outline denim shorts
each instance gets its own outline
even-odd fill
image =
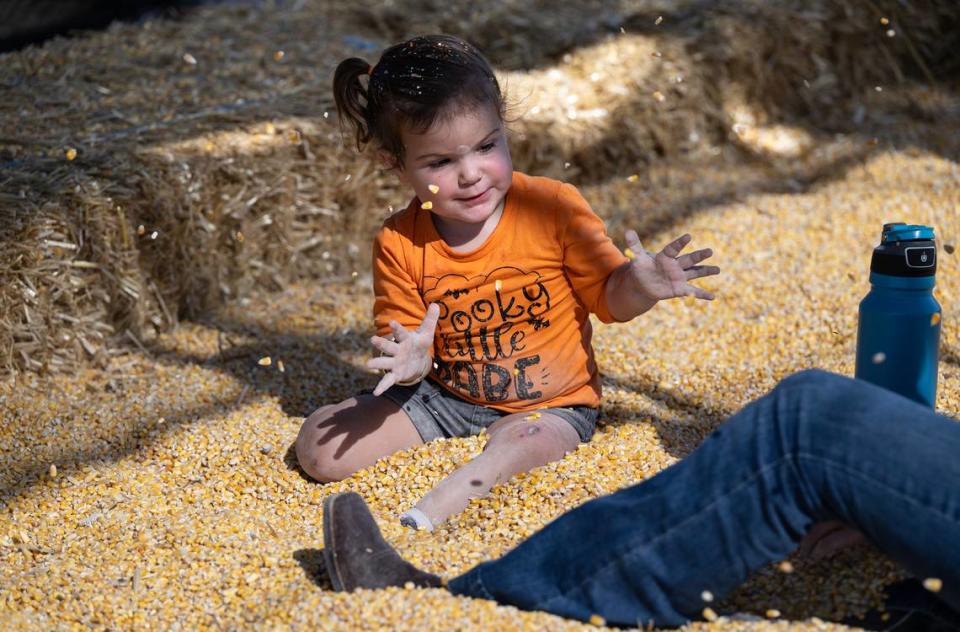
[[[509,413],[464,400],[430,379],[425,379],[411,386],[394,385],[382,394],[400,407],[412,421],[424,442],[442,438],[474,436]],[[548,413],[566,420],[577,432],[582,442],[588,442],[594,433],[599,409],[587,406],[572,406],[537,409],[537,412]]]

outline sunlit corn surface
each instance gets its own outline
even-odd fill
[[[686,230],[713,249],[723,276],[703,284],[718,293],[715,302],[671,301],[627,325],[597,326],[596,344],[606,392],[602,424],[594,439],[560,462],[507,482],[430,535],[403,529],[395,518],[451,470],[482,450],[483,437],[436,442],[394,456],[337,484],[319,485],[299,473],[290,450],[304,413],[373,385],[376,378],[364,370],[372,301],[362,274],[350,285],[297,286],[277,295],[256,296],[201,323],[184,323],[150,353],[115,357],[109,370],[52,378],[24,375],[0,386],[2,517],[0,521],[0,621],[5,629],[312,627],[318,629],[577,629],[582,624],[426,589],[334,594],[321,566],[321,502],[331,492],[354,489],[367,499],[389,540],[414,563],[450,579],[481,561],[499,556],[558,515],[592,498],[649,477],[688,453],[729,413],[797,369],[815,366],[852,374],[857,304],[867,289],[867,264],[882,222],[902,218],[938,226],[943,242],[956,242],[960,171],[955,163],[922,151],[882,153],[820,185],[793,193],[749,193],[670,224],[647,241],[651,248]],[[872,606],[901,571],[866,547],[816,565],[793,559],[793,574],[772,568],[752,580],[723,607],[761,614],[776,610],[797,629],[817,629]],[[960,415],[960,341],[953,323],[960,308],[957,258],[941,249],[937,295],[945,311],[938,406],[945,414]],[[586,193],[602,206],[636,195],[626,179]],[[695,626],[704,629],[786,629],[787,623],[720,620]],[[663,192],[690,187],[683,173],[662,172]]]
[[[585,178],[581,189],[622,247],[624,228],[637,228],[648,251],[687,231],[695,237],[691,248],[712,247],[723,274],[701,283],[718,296],[712,303],[675,299],[628,324],[596,327],[595,345],[604,385],[603,413],[595,439],[560,461],[509,481],[430,534],[403,529],[396,518],[449,472],[483,450],[484,437],[437,441],[390,457],[340,483],[320,485],[302,476],[291,449],[305,414],[373,386],[378,379],[364,368],[371,326],[370,278],[362,267],[350,281],[303,283],[273,294],[257,293],[199,321],[186,322],[144,348],[111,358],[107,367],[53,378],[23,373],[0,385],[0,630],[92,629],[549,630],[594,629],[602,620],[587,624],[428,590],[404,589],[334,593],[322,567],[322,500],[330,493],[352,489],[366,498],[389,541],[414,564],[449,579],[505,552],[556,517],[588,500],[651,476],[690,453],[725,417],[796,370],[814,366],[852,375],[858,301],[866,294],[870,254],[886,221],[932,224],[940,239],[937,297],[944,309],[938,409],[960,417],[960,335],[955,325],[960,309],[960,177],[956,99],[931,91],[913,94],[878,92],[869,99],[892,99],[894,115],[857,134],[826,135],[790,125],[768,125],[735,102],[729,106],[730,138],[707,142],[701,115],[684,118],[690,162],[642,162],[603,143],[644,126],[642,119],[619,112],[612,120],[624,79],[652,64],[673,62],[650,42],[625,37],[542,70],[508,75],[524,102],[517,135],[548,126],[549,150],[516,149],[553,177]],[[819,564],[795,558],[761,571],[734,595],[704,603],[704,621],[688,626],[697,630],[827,630],[882,603],[884,588],[904,573],[866,545]],[[644,108],[672,108],[691,81],[678,64],[644,102]],[[237,151],[247,151],[256,134],[238,130]],[[354,177],[350,186],[372,186],[381,179]],[[760,620],[726,618],[728,612],[752,613]],[[547,81],[560,99],[537,94]],[[601,56],[620,52],[622,65]]]

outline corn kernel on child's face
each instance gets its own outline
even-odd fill
[[[430,201],[429,210],[449,222],[475,225],[483,223],[500,210],[512,180],[512,163],[503,124],[496,110],[490,107],[476,107],[441,118],[424,133],[414,133],[405,129],[402,134],[405,154],[403,167],[399,172],[402,181],[413,188],[416,194],[424,204]]]

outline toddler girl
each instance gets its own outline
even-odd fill
[[[428,530],[511,476],[561,458],[593,435],[600,398],[599,377],[591,345],[591,312],[604,322],[628,321],[665,299],[689,295],[709,300],[713,295],[688,281],[720,272],[717,267],[697,265],[712,254],[709,248],[680,256],[691,236],[683,235],[654,256],[644,251],[635,232],[626,231],[629,259],[610,241],[602,222],[572,185],[513,171],[504,122],[505,102],[490,65],[474,47],[452,36],[418,36],[386,50],[375,67],[356,57],[343,61],[335,71],[334,93],[340,118],[354,128],[358,149],[372,141],[383,160],[414,193],[408,207],[387,219],[375,239],[373,258],[375,336],[370,341],[382,354],[366,364],[385,373],[373,392],[318,409],[303,424],[295,446],[300,464],[309,475],[320,481],[337,481],[389,454],[438,438],[475,435],[487,429],[485,451],[450,475],[400,517],[404,524]]]

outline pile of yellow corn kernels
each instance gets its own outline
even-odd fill
[[[943,157],[919,150],[881,151],[805,190],[741,191],[735,199],[703,208],[650,234],[645,245],[654,249],[685,230],[694,234],[695,246],[712,246],[723,275],[704,283],[718,294],[713,303],[678,300],[665,303],[628,325],[598,326],[595,343],[605,386],[604,415],[596,438],[564,459],[501,485],[432,534],[402,528],[395,518],[451,470],[482,450],[483,437],[434,442],[393,456],[337,484],[320,485],[303,478],[290,449],[304,414],[376,383],[364,366],[370,329],[369,279],[360,274],[351,285],[303,286],[243,301],[202,323],[184,323],[149,352],[116,357],[109,368],[60,377],[18,376],[0,387],[0,486],[0,627],[7,629],[489,629],[580,629],[590,625],[450,595],[441,590],[397,589],[334,594],[322,568],[321,500],[333,491],[356,490],[367,499],[389,540],[411,561],[448,579],[507,550],[567,509],[654,474],[689,452],[722,418],[796,369],[817,366],[852,374],[857,303],[867,290],[869,256],[884,221],[903,220],[933,224],[941,237],[938,297],[944,309],[939,409],[960,416],[960,341],[955,324],[960,307],[957,254],[949,254],[960,235],[960,167]],[[883,588],[902,573],[867,547],[815,565],[793,558],[793,572],[767,568],[716,610],[733,609],[775,619],[755,621],[721,619],[692,625],[690,629],[837,629],[831,621],[863,612],[881,601]],[[625,178],[584,190],[605,217],[646,194]],[[651,177],[665,183],[658,195],[679,195],[710,184],[712,168],[661,170]]]

